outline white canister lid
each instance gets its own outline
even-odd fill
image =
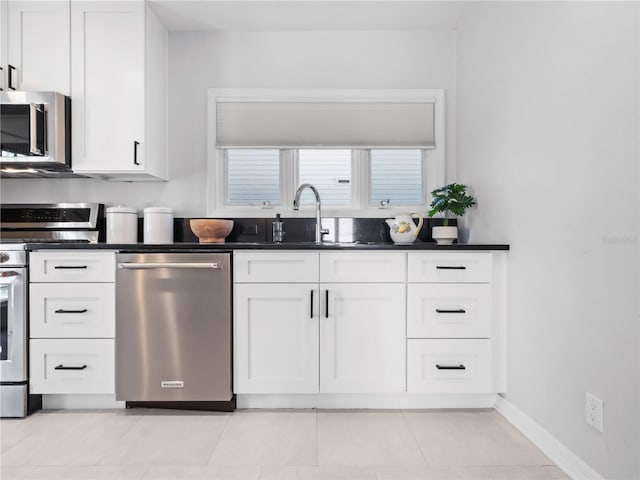
[[[106,213],[120,213],[137,214],[137,210],[134,208],[123,206],[116,206],[114,207],[109,207],[106,209]]]
[[[171,208],[165,207],[148,207],[144,208],[144,214],[152,213],[173,214],[173,210]]]

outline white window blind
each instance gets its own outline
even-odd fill
[[[243,149],[234,149],[225,152],[227,186],[226,184],[227,196],[226,203],[232,205],[261,205],[265,202],[275,205],[280,203],[280,151],[276,149],[263,150]]]
[[[435,146],[434,116],[435,108],[433,101],[289,101],[230,101],[216,101],[216,147],[221,148],[285,148],[346,147],[351,148],[396,147],[431,148]]]

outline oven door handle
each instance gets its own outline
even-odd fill
[[[8,284],[12,282],[15,278],[15,277],[19,277],[21,274],[17,271],[10,270],[8,271],[4,271],[0,272],[0,280],[7,279],[9,280],[4,281],[0,281],[0,284]]]
[[[135,269],[143,270],[164,268],[181,269],[222,269],[224,265],[220,262],[200,263],[178,263],[167,262],[163,263],[119,263],[118,268],[137,270]]]

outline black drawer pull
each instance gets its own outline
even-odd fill
[[[466,268],[466,266],[438,266],[440,265],[436,266],[436,269],[451,270],[465,270]]]
[[[436,312],[439,313],[460,313],[462,314],[466,313],[466,310],[462,309],[436,309]]]
[[[87,265],[75,266],[56,265],[55,267],[54,265],[54,269],[86,269],[88,268]]]
[[[53,313],[60,314],[80,314],[88,312],[88,309],[84,308],[86,309],[78,310],[71,310],[61,309],[55,310],[55,312]]]
[[[328,288],[325,292],[325,318],[329,318],[329,291]]]
[[[312,288],[310,296],[310,318],[313,319],[314,315],[314,291]]]
[[[87,368],[87,366],[86,364],[81,366],[65,366],[62,364],[55,367],[55,370],[83,370]]]
[[[457,366],[452,366],[442,365],[436,364],[436,368],[439,370],[466,370],[466,367],[462,364],[461,364]]]

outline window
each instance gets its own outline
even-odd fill
[[[380,214],[380,207],[409,206],[419,208],[427,203],[427,193],[435,187],[434,180],[427,175],[427,152],[417,149],[228,149],[220,151],[225,164],[224,173],[220,186],[225,195],[219,200],[220,208],[247,209],[279,207],[279,212],[284,214],[292,204],[294,193],[300,184],[309,183],[315,186],[319,192],[325,212],[332,208],[337,209],[334,215],[339,215],[351,209],[361,212],[368,210],[371,215]],[[305,190],[301,197],[301,205],[307,207],[315,204],[315,198],[310,190]]]
[[[208,144],[209,164],[208,215],[273,217],[276,212],[286,216],[308,216],[316,200],[310,191],[303,191],[300,212],[292,210],[295,191],[302,183],[311,183],[319,191],[325,216],[355,216],[386,217],[402,211],[426,212],[430,199],[429,192],[444,184],[444,116],[444,90],[348,90],[326,89],[209,89],[208,94]]]
[[[309,183],[315,186],[319,192],[323,205],[346,206],[351,206],[352,202],[351,173],[351,162],[352,150],[303,149],[298,151],[298,184]],[[301,197],[301,204],[315,204],[315,198],[311,192],[304,191]]]
[[[226,205],[280,205],[280,151],[276,149],[231,149],[225,151],[226,193]]]
[[[369,204],[380,205],[380,202],[388,202],[392,205],[417,205],[425,202],[425,196],[423,178],[423,159],[422,151],[418,149],[388,150],[376,149],[370,151],[370,176],[369,180],[370,190]]]

